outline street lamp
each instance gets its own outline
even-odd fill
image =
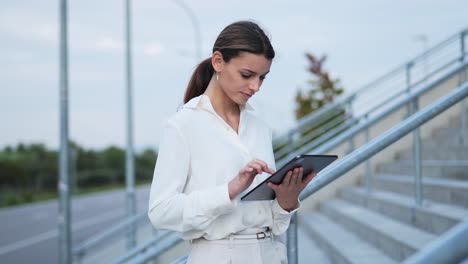
[[[132,68],[131,45],[131,9],[130,0],[125,0],[125,38],[126,48],[125,52],[126,84],[126,126],[127,130],[126,137],[127,140],[126,145],[126,169],[125,176],[126,180],[127,212],[127,217],[132,217],[136,215],[135,181],[134,157],[133,134],[133,126],[132,85]],[[132,248],[136,246],[136,227],[135,223],[131,223],[128,230],[127,248]]]
[[[201,50],[201,32],[199,22],[192,9],[187,6],[183,1],[184,0],[174,0],[174,1],[179,7],[183,9],[186,14],[188,15],[192,22],[192,25],[194,29],[195,39],[195,46],[197,64],[202,59]]]

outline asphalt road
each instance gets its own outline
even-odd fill
[[[0,263],[4,264],[35,263],[46,263],[51,264],[58,263],[58,227],[57,223],[58,211],[58,200],[38,203],[0,210]],[[72,209],[72,236],[73,246],[102,231],[116,223],[124,219],[126,211],[125,192],[121,190],[119,191],[111,191],[73,198],[71,203]],[[149,186],[138,188],[136,193],[137,201],[137,212],[146,212],[149,195]]]

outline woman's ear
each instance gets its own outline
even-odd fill
[[[224,64],[223,56],[221,52],[217,51],[216,51],[212,54],[211,61],[212,65],[216,73],[222,71]]]

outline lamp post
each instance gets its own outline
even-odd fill
[[[174,1],[178,6],[184,10],[184,11],[189,17],[192,23],[191,23],[193,27],[194,31],[195,39],[195,48],[197,64],[202,58],[201,51],[201,32],[199,23],[197,18],[195,14],[192,9],[183,2],[183,0],[174,0]]]
[[[60,125],[60,142],[59,165],[59,179],[58,183],[59,203],[58,225],[59,233],[59,264],[68,264],[72,262],[71,255],[71,220],[70,199],[69,176],[69,144],[68,121],[68,58],[67,27],[67,0],[60,0],[59,13],[60,40],[59,69],[59,83]]]
[[[126,171],[125,175],[126,179],[126,187],[127,217],[132,217],[136,215],[135,183],[134,155],[133,144],[133,125],[132,112],[133,108],[132,103],[132,69],[131,46],[131,19],[130,0],[125,0],[125,33],[126,53],[125,57],[126,73],[126,116],[127,122],[126,126],[127,130],[126,137]],[[131,223],[128,229],[127,242],[127,248],[132,248],[136,246],[136,227],[135,223]]]

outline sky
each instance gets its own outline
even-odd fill
[[[416,56],[426,47],[430,47],[468,27],[468,4],[461,0],[398,0],[324,1],[306,0],[288,1],[264,0],[252,1],[240,0],[234,1],[184,0],[183,4],[189,8],[197,18],[200,30],[202,59],[208,58],[217,35],[227,25],[238,20],[253,20],[259,23],[271,38],[276,54],[270,73],[257,94],[250,100],[253,106],[272,128],[276,135],[294,125],[294,98],[298,89],[307,89],[311,76],[307,71],[306,51],[318,56],[327,55],[325,67],[333,78],[339,78],[346,93],[359,88]],[[0,116],[1,127],[0,147],[22,143],[42,143],[51,148],[59,147],[59,0],[1,0],[0,5]],[[110,0],[68,0],[69,82],[69,133],[72,140],[88,148],[100,149],[112,145],[124,147],[126,141],[125,104],[126,100],[125,77],[124,1]],[[132,5],[132,40],[134,140],[137,149],[158,147],[164,122],[175,112],[182,101],[186,86],[194,68],[201,59],[197,57],[196,32],[188,13],[172,0],[133,0]],[[417,40],[421,34],[427,36],[427,44]]]

